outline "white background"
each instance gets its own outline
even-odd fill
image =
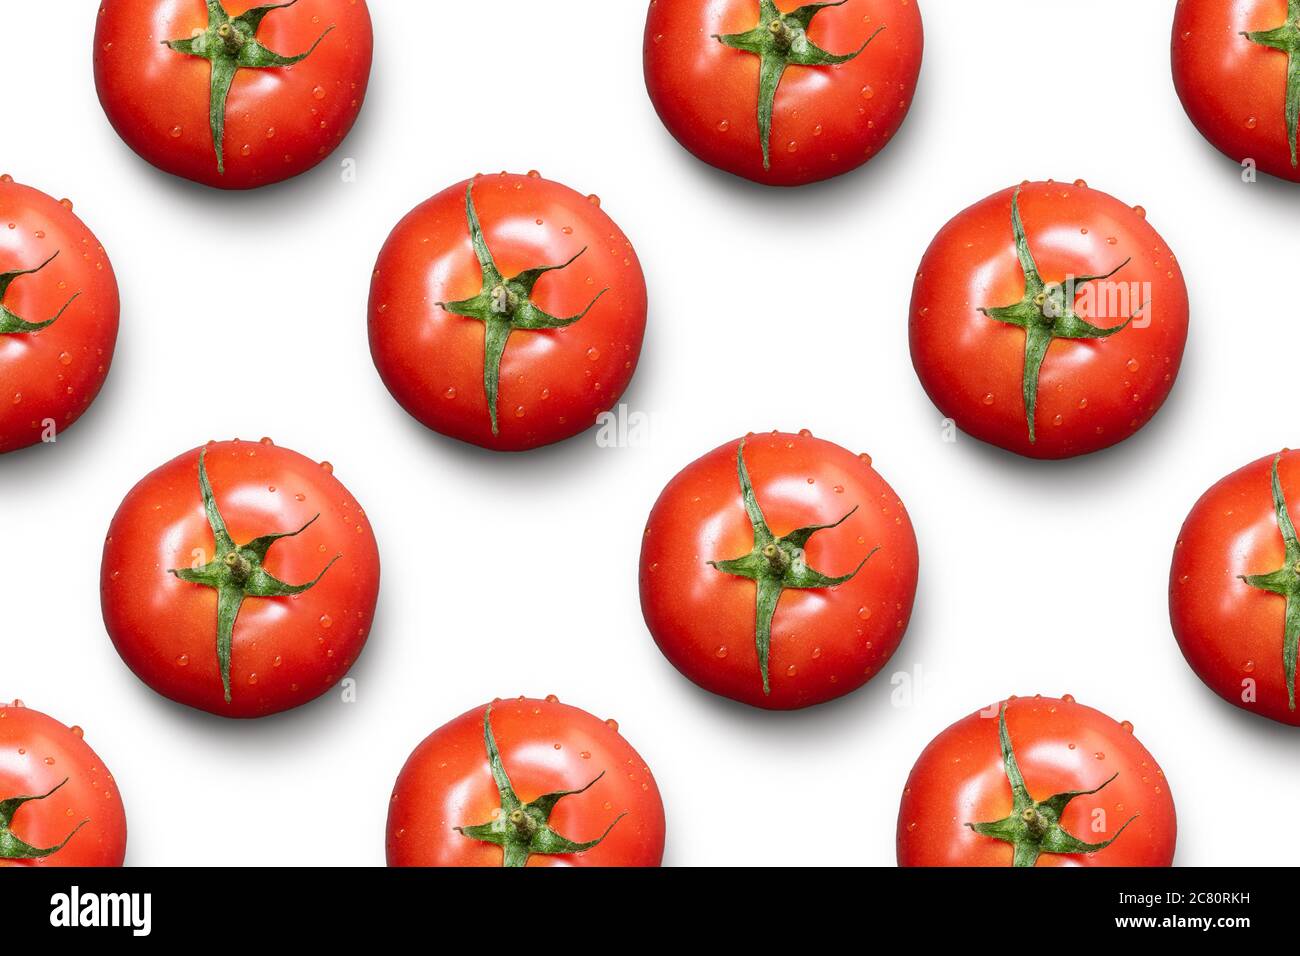
[[[0,172],[73,202],[113,258],[123,294],[122,335],[110,382],[93,410],[57,443],[0,459],[0,700],[16,697],[85,731],[124,791],[131,864],[381,864],[389,789],[409,750],[440,723],[495,696],[551,694],[618,722],[654,770],[668,805],[668,864],[893,863],[897,800],[912,762],[930,738],[963,714],[1002,696],[1070,693],[1135,728],[1165,769],[1179,810],[1179,864],[1293,864],[1300,839],[1287,825],[1254,832],[1240,822],[1270,800],[1300,793],[1300,733],[1235,710],[1205,689],[1183,661],[1167,624],[1166,577],[1177,529],[1196,498],[1222,474],[1298,441],[1295,380],[1300,321],[1290,289],[1300,251],[1300,187],[1267,180],[1250,186],[1187,122],[1170,82],[1171,1],[921,0],[927,43],[919,93],[899,137],[863,171],[786,193],[749,185],[696,162],[665,133],[645,94],[640,64],[645,0],[370,0],[377,33],[373,85],[357,130],[322,168],[278,188],[232,195],[171,179],[136,158],[116,137],[97,104],[90,65],[95,1],[2,2],[0,31],[12,38],[1,61]],[[647,352],[627,400],[653,417],[653,440],[645,448],[601,449],[592,434],[522,457],[476,451],[423,430],[388,397],[369,360],[365,322],[369,273],[386,232],[414,203],[475,171],[534,169],[601,199],[638,248],[652,292]],[[334,466],[368,512],[380,542],[385,574],[375,631],[356,669],[357,704],[330,695],[288,716],[229,723],[165,702],[124,668],[103,631],[97,596],[101,539],[123,494],[150,469],[206,439],[266,436]],[[1194,307],[1188,357],[1169,404],[1145,430],[1113,450],[1069,463],[1032,463],[963,438],[949,445],[910,364],[905,333],[913,272],[934,231],[970,202],[1025,178],[1087,182],[1146,209],[1183,264]],[[886,673],[852,696],[800,714],[762,713],[700,692],[664,661],[642,624],[636,588],[641,525],[664,482],[696,456],[751,429],[811,429],[873,459],[910,508],[921,546],[921,583],[913,625]],[[890,673],[924,674],[923,693],[905,707],[891,700]],[[359,181],[341,182],[342,158],[357,159]],[[244,307],[221,306],[233,280]]]

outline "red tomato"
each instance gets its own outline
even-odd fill
[[[1189,118],[1215,147],[1238,162],[1252,161],[1261,171],[1300,183],[1297,149],[1297,120],[1288,114],[1293,104],[1300,104],[1300,58],[1288,57],[1288,46],[1300,43],[1300,7],[1285,0],[1179,0],[1175,13],[1172,43],[1172,64],[1175,87]]]
[[[167,698],[222,716],[260,717],[304,704],[331,689],[356,661],[370,632],[380,582],[377,545],[364,512],[324,462],[319,464],[263,439],[261,443],[220,442],[187,452],[145,477],[128,495],[114,517],[104,549],[100,595],[106,627],[121,657],[143,682]],[[207,474],[211,495],[204,494],[203,475]]]
[[[80,727],[68,727],[16,700],[11,704],[0,703],[0,866],[85,867],[115,867],[123,865],[126,847],[126,820],[122,800],[112,774],[85,741]]]
[[[600,414],[615,406],[635,371],[645,331],[647,296],[643,274],[630,242],[600,207],[596,196],[585,197],[533,173],[525,176],[502,174],[460,182],[419,205],[396,226],[381,251],[372,280],[369,313],[370,346],[377,369],[394,398],[423,425],[452,437],[496,450],[524,450],[566,439],[589,428]],[[480,223],[479,239],[472,241],[475,223]]]
[[[924,750],[912,770],[903,793],[897,828],[897,857],[901,866],[1171,866],[1176,840],[1176,813],[1166,779],[1152,756],[1134,736],[1131,723],[1119,723],[1067,695],[1061,698],[1014,699],[965,717],[942,732]]]
[[[1300,451],[1260,458],[1219,481],[1200,498],[1182,526],[1172,562],[1169,595],[1172,629],[1187,661],[1206,684],[1231,704],[1286,724],[1300,727],[1300,711],[1296,707],[1296,659],[1300,633],[1300,547],[1293,522],[1294,506],[1300,499]]]
[[[918,577],[917,542],[903,502],[872,467],[870,459],[809,435],[774,432],[728,443],[688,466],[669,483],[653,508],[646,527],[640,562],[640,592],[644,618],[661,651],[680,672],[705,689],[765,709],[792,709],[824,702],[855,690],[880,671],[898,647],[910,618]]]
[[[616,721],[602,721],[577,708],[559,703],[553,696],[539,701],[522,697],[472,709],[429,735],[411,754],[396,781],[389,810],[386,845],[389,866],[659,866],[662,860],[665,838],[664,808],[654,778],[641,757],[619,734]]]
[[[58,432],[74,423],[96,398],[108,374],[118,334],[119,298],[115,276],[104,249],[90,230],[73,214],[71,202],[56,200],[5,175],[0,181],[0,454],[55,439]]]
[[[1123,440],[1149,421],[1168,396],[1180,366],[1188,331],[1188,301],[1181,268],[1140,207],[1129,207],[1079,181],[1070,186],[1050,181],[1004,190],[968,208],[943,227],[926,252],[915,279],[910,316],[911,355],[922,385],[943,414],[971,436],[1032,458],[1058,459],[1094,452]]]
[[[704,162],[768,186],[796,186],[837,176],[866,163],[889,142],[903,122],[914,96],[922,58],[923,28],[916,0],[841,0],[837,3],[802,5],[796,0],[717,0],[652,0],[644,34],[644,70],[649,95],[662,121],[681,144]]]
[[[164,171],[211,186],[232,189],[254,188],[287,179],[313,168],[338,146],[354,124],[365,96],[372,60],[373,34],[365,0],[299,0],[279,6],[261,6],[251,0],[102,0],[96,27],[94,61],[96,87],[108,119],[125,142],[143,158]]]

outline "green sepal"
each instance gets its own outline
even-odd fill
[[[782,593],[787,589],[817,589],[835,587],[853,579],[880,548],[873,548],[852,572],[833,578],[807,566],[803,549],[816,533],[836,529],[857,511],[857,506],[834,523],[804,527],[778,538],[770,530],[755,492],[744,458],[745,441],[741,440],[738,451],[737,468],[743,503],[753,531],[754,545],[750,553],[734,559],[707,561],[709,565],[726,574],[756,581],[755,643],[764,695],[770,694],[769,670],[772,622]]]
[[[491,726],[491,703],[484,711],[484,739],[490,767],[502,809],[489,823],[454,827],[457,832],[468,838],[503,847],[503,867],[524,867],[531,855],[564,855],[584,852],[600,845],[626,813],[619,814],[599,838],[584,842],[575,842],[557,833],[549,824],[550,817],[560,799],[585,793],[604,776],[604,771],[580,789],[553,792],[539,797],[524,805],[517,796],[503,763]]]
[[[9,288],[17,278],[38,273],[42,270],[60,254],[56,251],[39,265],[31,269],[0,273],[0,334],[25,334],[37,332],[54,324],[81,293],[74,293],[52,318],[39,322],[33,323],[24,320],[3,305],[3,300]]]
[[[764,169],[770,169],[770,138],[775,98],[786,69],[790,66],[821,67],[838,65],[855,59],[885,27],[878,27],[856,51],[846,54],[833,54],[819,47],[808,38],[807,32],[815,15],[824,9],[843,5],[847,0],[809,4],[783,15],[772,0],[760,0],[760,17],[758,27],[738,34],[715,34],[711,37],[728,47],[756,55],[760,58],[757,116]]]
[[[1068,287],[1060,283],[1046,283],[1039,272],[1025,230],[1019,206],[1021,188],[1017,187],[1012,199],[1012,225],[1017,255],[1025,280],[1025,293],[1021,300],[1010,305],[981,307],[977,310],[992,320],[1025,329],[1026,335],[1022,380],[1022,394],[1030,443],[1036,443],[1036,409],[1041,369],[1051,344],[1056,339],[1078,340],[1107,338],[1125,329],[1145,307],[1145,303],[1117,326],[1102,328],[1088,322],[1075,313],[1073,298],[1078,295],[1082,286],[1090,282],[1110,279],[1131,262],[1128,258],[1105,275],[1086,275],[1073,277]]]
[[[493,435],[499,434],[499,389],[501,364],[511,334],[516,331],[541,331],[565,328],[578,322],[586,316],[608,290],[603,288],[578,315],[557,318],[533,304],[532,295],[537,283],[545,274],[566,269],[587,252],[586,246],[565,263],[528,269],[509,279],[501,274],[489,249],[473,199],[473,181],[466,189],[466,215],[472,246],[482,274],[480,293],[466,300],[435,303],[446,312],[482,322],[485,327],[484,362],[484,387]]]
[[[1028,790],[1018,764],[1005,719],[1007,705],[1004,701],[999,708],[999,740],[1004,769],[1013,797],[1012,814],[1000,820],[985,822],[969,822],[964,824],[976,833],[1013,845],[1013,867],[1033,867],[1042,853],[1057,854],[1095,853],[1111,845],[1136,818],[1136,813],[1120,827],[1110,839],[1097,843],[1085,842],[1068,833],[1059,822],[1066,808],[1075,798],[1098,793],[1118,777],[1117,773],[1093,789],[1058,793],[1042,801],[1035,801]]]
[[[1300,166],[1300,157],[1297,150],[1297,139],[1300,132],[1300,0],[1288,0],[1287,20],[1281,27],[1263,31],[1245,32],[1241,34],[1253,43],[1285,53],[1287,57],[1287,80],[1284,113],[1290,144],[1291,164],[1293,168]]]
[[[181,54],[207,59],[210,63],[209,119],[215,147],[219,173],[224,175],[224,131],[227,100],[234,79],[239,69],[247,68],[260,69],[292,66],[310,56],[334,27],[328,26],[307,51],[297,55],[285,56],[268,49],[255,37],[264,19],[271,12],[293,6],[298,0],[255,7],[236,17],[230,17],[219,0],[207,0],[208,26],[205,32],[191,38],[163,41],[164,45]]]
[[[217,591],[216,651],[225,702],[232,702],[230,673],[234,628],[244,601],[248,598],[268,599],[289,597],[306,592],[315,586],[341,556],[336,554],[313,580],[304,584],[289,584],[271,574],[263,566],[271,546],[282,539],[295,537],[303,533],[319,518],[319,513],[297,530],[263,535],[242,546],[236,545],[229,533],[212,489],[206,467],[206,448],[199,453],[199,484],[206,517],[214,538],[215,554],[213,560],[198,568],[169,569],[169,573],[187,583],[210,587]]]
[[[1244,575],[1239,578],[1249,586],[1284,597],[1286,601],[1285,610],[1283,644],[1283,663],[1288,695],[1288,708],[1293,712],[1296,708],[1296,676],[1298,652],[1300,648],[1300,541],[1289,513],[1287,502],[1281,485],[1278,467],[1281,458],[1280,454],[1273,458],[1271,473],[1271,491],[1278,526],[1284,542],[1285,558],[1283,567],[1274,572],[1258,575]]]
[[[35,847],[18,838],[11,830],[12,821],[20,808],[29,802],[45,800],[56,792],[68,782],[66,778],[44,795],[21,796],[0,800],[0,859],[9,860],[22,860],[43,859],[56,853],[66,845],[89,820],[83,820],[77,824],[65,839],[55,846],[44,848]]]

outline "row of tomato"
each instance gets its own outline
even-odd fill
[[[105,543],[101,587],[105,626],[123,660],[146,684],[173,700],[228,717],[256,717],[303,704],[335,686],[363,650],[379,592],[379,551],[364,513],[329,467],[267,442],[208,442],[144,477],[120,506]],[[646,324],[646,287],[633,247],[597,201],[533,174],[474,177],[417,206],[390,234],[373,272],[368,327],[375,366],[398,403],[432,430],[491,448],[521,451],[577,435],[617,402],[636,368]],[[936,406],[969,434],[1026,456],[1056,458],[1087,453],[1125,439],[1153,416],[1173,387],[1188,332],[1188,297],[1175,257],[1140,210],[1085,185],[1048,182],[1009,188],[961,212],[934,238],[915,279],[910,325],[913,364]],[[647,521],[639,575],[648,630],[675,667],[704,688],[764,708],[806,707],[855,690],[880,671],[903,639],[915,594],[919,555],[904,505],[866,459],[809,435],[771,432],[726,444],[686,468],[666,488]],[[161,169],[221,188],[258,187],[310,169],[343,139],[362,106],[373,52],[369,13],[362,0],[313,0],[268,7],[214,0],[105,0],[95,34],[95,79],[108,118],[130,146]],[[904,120],[921,69],[921,16],[912,0],[855,0],[799,7],[762,0],[653,0],[643,50],[649,94],[670,132],[705,161],[768,185],[797,185],[852,170],[880,150]],[[1124,725],[1069,699],[1014,700],[958,722],[926,748],[904,792],[898,829],[900,863],[1171,862],[1175,828],[1172,798],[1155,762]],[[413,753],[395,787],[387,843],[391,863],[660,862],[664,813],[650,770],[610,724],[557,702],[519,699],[478,708],[438,730]],[[1174,632],[1196,672],[1228,700],[1293,725],[1300,551],[1285,499],[1300,466],[1286,453],[1251,464],[1211,489],[1189,518],[1175,555],[1170,594]],[[66,204],[3,177],[0,218],[9,227],[0,284],[1,452],[52,440],[87,409],[109,372],[120,303],[106,252]],[[1193,118],[1217,145],[1273,174],[1296,179],[1289,45],[1300,45],[1300,4],[1182,2],[1174,35],[1175,77]],[[0,709],[0,744],[26,759],[0,768],[0,861],[120,864],[126,825],[112,777],[76,731],[17,704]],[[1232,97],[1279,106],[1231,124]]]

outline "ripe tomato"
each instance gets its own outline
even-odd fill
[[[104,384],[113,356],[118,331],[119,299],[115,275],[103,248],[90,230],[73,214],[71,202],[56,200],[5,175],[0,178],[0,309],[0,454],[55,439],[59,430],[69,427],[85,412]]]
[[[1292,726],[1300,726],[1300,712],[1296,706],[1296,662],[1300,633],[1300,548],[1292,516],[1300,494],[1300,452],[1286,451],[1259,459],[1220,480],[1199,499],[1181,528],[1172,563],[1169,596],[1172,629],[1185,658],[1202,680],[1224,699],[1246,710]]]
[[[914,96],[922,59],[923,28],[916,0],[849,0],[801,5],[795,0],[652,0],[644,34],[644,70],[649,95],[662,121],[681,144],[704,162],[768,186],[795,186],[830,178],[859,167],[881,150],[901,126]]]
[[[380,557],[364,512],[324,462],[319,464],[263,439],[261,443],[220,442],[187,452],[145,477],[125,498],[110,526],[101,567],[101,600],[106,628],[121,657],[143,682],[170,699],[226,717],[260,717],[304,704],[332,688],[355,662],[369,634],[378,594]]]
[[[1048,180],[998,192],[959,214],[940,231],[926,252],[915,279],[910,316],[911,355],[922,385],[942,413],[973,437],[1032,458],[1059,459],[1093,452],[1123,440],[1147,423],[1167,398],[1180,366],[1188,329],[1188,299],[1180,268],[1168,246],[1145,219],[1142,207],[1129,207],[1079,181],[1069,186]]]
[[[211,186],[230,189],[254,188],[287,179],[313,168],[338,146],[354,124],[365,96],[372,60],[373,34],[365,0],[300,0],[263,6],[241,0],[102,0],[96,27],[94,55],[95,81],[101,103],[115,130],[137,154],[164,171]]]
[[[526,176],[502,174],[460,182],[419,205],[396,226],[381,251],[372,280],[369,309],[369,337],[375,365],[393,397],[414,417],[432,430],[488,448],[517,451],[557,442],[588,429],[600,414],[616,405],[635,371],[645,331],[647,296],[644,277],[630,242],[599,206],[599,202],[532,173]]]
[[[522,697],[472,709],[429,735],[411,754],[396,781],[389,810],[386,844],[389,866],[659,866],[662,860],[665,838],[664,808],[654,778],[641,757],[619,734],[616,721],[602,721],[577,708],[559,703],[553,696],[539,701]]]
[[[1172,64],[1175,87],[1189,118],[1215,147],[1238,162],[1253,161],[1261,171],[1300,183],[1300,162],[1297,155],[1297,119],[1300,115],[1300,57],[1288,54],[1300,45],[1300,4],[1280,0],[1179,0],[1175,13],[1172,42]]]
[[[0,866],[91,867],[115,867],[123,865],[126,847],[126,820],[122,800],[113,776],[83,738],[80,727],[70,728],[16,700],[11,704],[0,703]]]
[[[669,483],[653,508],[646,527],[640,562],[641,605],[649,630],[665,656],[683,674],[705,689],[764,709],[792,709],[824,702],[855,690],[880,671],[898,647],[910,618],[918,577],[917,542],[905,507],[867,458],[810,435],[774,432],[728,443],[688,466]]]
[[[1167,780],[1151,755],[1134,736],[1131,723],[1119,723],[1067,695],[1062,698],[1015,698],[963,718],[938,735],[924,750],[912,770],[903,793],[897,828],[897,857],[901,866],[1171,866],[1176,840],[1176,815]]]

